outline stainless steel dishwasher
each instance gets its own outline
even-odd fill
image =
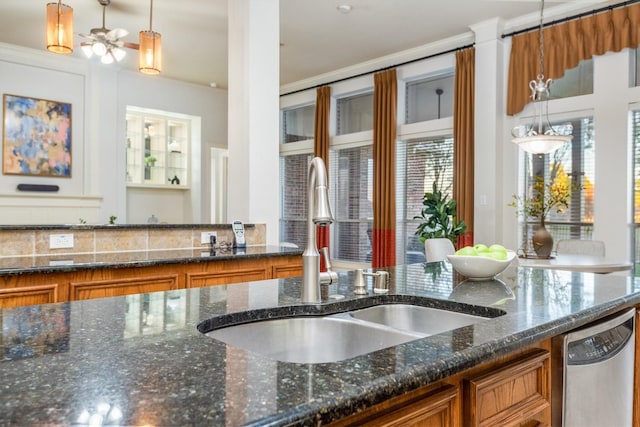
[[[632,426],[635,330],[635,309],[631,309],[552,339],[554,363],[552,419],[554,426],[607,427],[621,427]]]

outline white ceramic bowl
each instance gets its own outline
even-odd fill
[[[480,256],[446,255],[449,261],[457,272],[467,277],[471,280],[489,280],[506,269],[511,263],[516,256],[516,252],[507,250],[507,259],[502,261],[491,258]]]

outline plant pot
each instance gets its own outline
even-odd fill
[[[542,258],[549,259],[553,246],[553,238],[550,233],[546,230],[545,225],[543,220],[533,236],[532,239],[533,248],[538,258]]]

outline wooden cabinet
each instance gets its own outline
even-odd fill
[[[419,426],[423,427],[440,426],[543,426],[550,425],[551,411],[550,341],[547,340],[534,347],[511,354],[447,378],[442,381],[416,390],[373,406],[363,411],[332,423],[331,427],[358,426]]]
[[[33,273],[16,275],[0,276],[0,308],[7,308],[19,306],[90,299],[183,289],[187,288],[229,284],[241,282],[283,278],[302,275],[302,259],[300,255],[285,255],[269,257],[241,258],[181,264],[166,264],[120,268],[90,268],[61,273]]]
[[[549,423],[551,415],[550,408],[550,354],[545,349],[528,354],[499,367],[494,367],[487,372],[464,380],[464,426],[506,426],[545,425]]]

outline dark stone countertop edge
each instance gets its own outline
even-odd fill
[[[134,259],[129,261],[89,262],[83,262],[71,264],[8,268],[0,268],[0,276],[52,273],[70,272],[86,270],[133,268],[175,264],[185,264],[211,262],[239,259],[256,259],[295,255],[300,255],[304,252],[300,249],[272,246],[258,246],[267,249],[263,252],[250,253],[250,245],[245,253],[226,253],[227,249],[223,251],[219,250],[212,256],[197,256],[193,255],[161,257],[153,258],[154,253],[159,254],[164,251],[135,251],[130,253],[148,252],[152,258],[143,260]],[[208,247],[187,249],[167,250],[167,252],[194,251],[206,252]],[[65,256],[56,256],[56,259],[61,260],[67,259],[72,260],[74,256],[81,256],[87,254],[70,254]],[[113,253],[103,253],[108,256]]]

